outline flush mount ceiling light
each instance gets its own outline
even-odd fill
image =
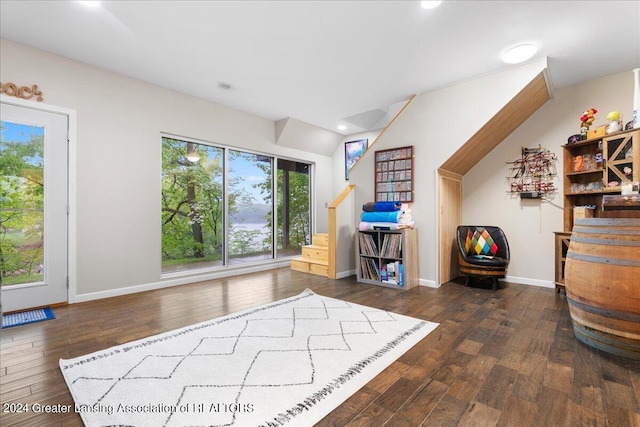
[[[520,63],[525,61],[531,58],[537,51],[537,46],[528,43],[515,46],[507,50],[502,56],[503,61],[507,63],[514,64]]]
[[[231,89],[233,87],[230,83],[222,82],[218,82],[218,86],[220,89],[227,90]]]
[[[425,9],[433,9],[439,6],[442,2],[443,1],[421,1],[421,7]]]
[[[345,125],[338,125],[337,129],[338,128],[340,130],[346,130],[347,128],[347,126]]]
[[[79,1],[77,2],[87,7],[95,8],[100,6],[100,1]]]
[[[200,156],[199,155],[195,149],[191,144],[188,144],[189,148],[188,147],[188,152],[186,157],[188,161],[192,162],[190,163],[195,163],[199,161],[200,160]]]

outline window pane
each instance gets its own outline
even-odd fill
[[[223,265],[224,219],[223,193],[224,150],[216,147],[167,138],[163,138],[162,163],[162,272],[170,272],[193,268],[200,268]]]
[[[0,137],[0,283],[3,287],[43,281],[44,258],[43,254],[44,236],[44,128],[2,121]]]
[[[277,181],[278,195],[277,201],[278,223],[277,231],[278,241],[277,251],[278,257],[286,257],[300,255],[302,246],[310,244],[310,184],[309,175],[310,165],[303,163],[288,160],[278,159]]]
[[[234,150],[229,150],[228,186],[229,250],[229,264],[235,264],[273,258],[272,238],[272,220],[273,214],[272,201],[273,197],[271,181],[273,158]]]

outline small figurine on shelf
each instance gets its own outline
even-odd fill
[[[574,158],[574,171],[577,172],[582,171],[583,165],[583,156],[581,155],[579,155]]]
[[[586,111],[583,114],[580,118],[581,124],[581,136],[582,140],[587,139],[587,135],[589,128],[593,123],[595,119],[595,115],[598,111],[594,108],[591,108]]]
[[[622,130],[622,123],[621,114],[617,111],[612,111],[607,114],[606,118],[610,123],[606,130],[606,133],[609,134]]]

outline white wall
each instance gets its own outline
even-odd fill
[[[307,161],[315,164],[315,207],[313,212],[317,230],[326,232],[327,224],[326,204],[333,199],[332,182],[322,178],[333,174],[332,158],[275,145],[275,122],[56,56],[0,39],[0,77],[2,82],[13,82],[19,85],[38,84],[46,103],[74,110],[77,114],[77,206],[71,208],[77,211],[77,271],[71,273],[76,289],[77,301],[154,288],[179,281],[162,281],[161,276],[161,132]],[[208,276],[195,276],[182,281],[195,281]]]
[[[512,259],[508,271],[508,279],[518,282],[553,287],[554,275],[554,231],[563,231],[562,152],[561,146],[567,143],[567,137],[580,132],[580,117],[584,111],[592,107],[598,110],[593,127],[607,124],[606,115],[613,110],[621,112],[625,123],[631,119],[633,91],[633,73],[629,72],[611,76],[556,90],[553,98],[549,101],[511,135],[463,177],[463,223],[498,225],[503,228],[509,241]],[[558,174],[553,183],[559,190],[549,202],[537,200],[522,200],[508,196],[507,162],[519,158],[521,146],[532,148],[540,146],[547,148],[559,158],[556,164]]]
[[[77,111],[77,270],[74,274],[78,300],[114,295],[176,283],[160,278],[160,167],[161,154],[160,133],[165,132],[315,163],[315,231],[327,231],[327,205],[349,182],[357,185],[354,206],[354,228],[357,223],[362,203],[373,200],[373,151],[407,145],[416,146],[415,182],[416,200],[412,207],[420,239],[420,276],[422,284],[436,284],[436,169],[547,64],[539,61],[420,95],[352,170],[350,182],[344,181],[344,145],[340,146],[332,158],[275,145],[275,125],[272,121],[52,55],[0,39],[0,80],[21,85],[39,84],[46,103]],[[520,146],[544,145],[561,156],[560,147],[569,135],[578,132],[581,112],[590,107],[598,108],[596,125],[605,123],[604,117],[609,110],[617,109],[629,120],[632,99],[632,76],[630,72],[556,91],[555,97],[465,176],[463,219],[505,223],[514,258],[508,274],[524,282],[543,284],[553,280],[553,232],[562,228],[562,211],[550,204],[530,205],[506,197],[506,162],[519,156]],[[478,213],[471,207],[479,200],[492,200],[500,209]],[[371,145],[378,133],[374,132],[347,136],[344,141],[368,137]],[[208,276],[195,276],[184,281],[195,281]],[[560,196],[553,202],[562,203]]]
[[[356,273],[355,267],[357,246],[355,242],[356,226],[360,218],[358,211],[361,207],[356,207],[354,192],[351,192],[349,196],[345,199],[337,209],[337,259],[336,270],[338,278],[347,277]],[[380,133],[381,129],[349,135],[344,138],[342,142],[336,150],[333,156],[333,191],[335,196],[339,195],[351,182],[345,179],[345,143],[351,141],[366,139],[368,140],[368,150],[375,150],[372,145]],[[352,168],[350,173],[360,166],[358,161]],[[373,172],[371,178],[373,178]]]
[[[623,113],[625,124],[631,117],[633,75],[631,71],[564,88],[554,90],[553,97],[512,134],[465,175],[463,185],[463,222],[467,223],[500,225],[505,231],[509,240],[512,256],[507,279],[519,283],[553,287],[554,273],[554,231],[563,231],[562,194],[562,147],[569,136],[579,132],[580,122],[579,118],[586,109],[593,107],[598,110],[593,127],[607,124],[606,114],[614,109]],[[437,168],[525,84],[545,66],[547,62],[535,61],[525,65],[418,96],[405,112],[351,172],[351,182],[357,185],[355,208],[356,212],[364,201],[373,200],[373,151],[406,145],[416,146],[415,184],[416,188],[416,202],[411,206],[420,238],[420,282],[424,285],[436,286],[437,241],[436,237]],[[507,162],[519,158],[521,147],[536,147],[540,145],[548,148],[557,155],[558,176],[554,182],[559,191],[547,202],[514,198],[508,195]],[[334,169],[344,160],[344,155],[337,151],[334,157]],[[334,180],[334,189],[346,181]],[[347,137],[344,141],[359,138],[359,134]]]
[[[446,160],[536,76],[546,68],[546,60],[538,60],[500,72],[467,81],[435,91],[418,95],[391,127],[378,140],[373,151],[367,153],[351,171],[350,179],[356,186],[356,211],[363,203],[373,200],[373,155],[375,150],[404,146],[415,146],[414,178],[415,201],[412,205],[412,215],[419,233],[419,275],[421,284],[432,286],[437,285],[437,259],[438,253],[437,222],[437,188],[436,171]]]
[[[345,179],[345,143],[351,141],[366,139],[368,140],[368,150],[374,151],[378,148],[373,147],[373,144],[380,133],[382,129],[349,135],[344,138],[342,142],[338,147],[333,155],[333,168],[335,172],[333,178],[333,191],[336,196],[351,182]],[[352,171],[361,167],[360,162],[358,162],[352,167]],[[373,179],[373,171],[370,178]]]

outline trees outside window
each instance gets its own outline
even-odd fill
[[[278,195],[277,200],[277,233],[278,239],[277,252],[279,258],[301,254],[301,247],[310,243],[310,165],[304,163],[282,159],[278,159],[277,182]]]
[[[229,183],[229,264],[235,264],[273,258],[272,235],[273,198],[272,173],[273,158],[271,157],[233,150],[229,150],[229,167],[228,171]]]
[[[6,286],[44,281],[44,144],[44,128],[2,121],[0,127],[0,285]]]
[[[162,138],[162,256],[163,272],[167,272],[192,268],[203,268],[223,264],[224,227],[224,187],[223,183],[224,165],[224,150],[216,147],[168,138]]]
[[[300,254],[302,245],[309,243],[310,229],[310,195],[309,164],[205,144],[165,137],[162,140],[162,268],[164,273],[197,268],[209,268],[244,263]],[[278,164],[275,183],[273,177],[274,164]],[[277,245],[274,249],[274,235],[278,235]]]

